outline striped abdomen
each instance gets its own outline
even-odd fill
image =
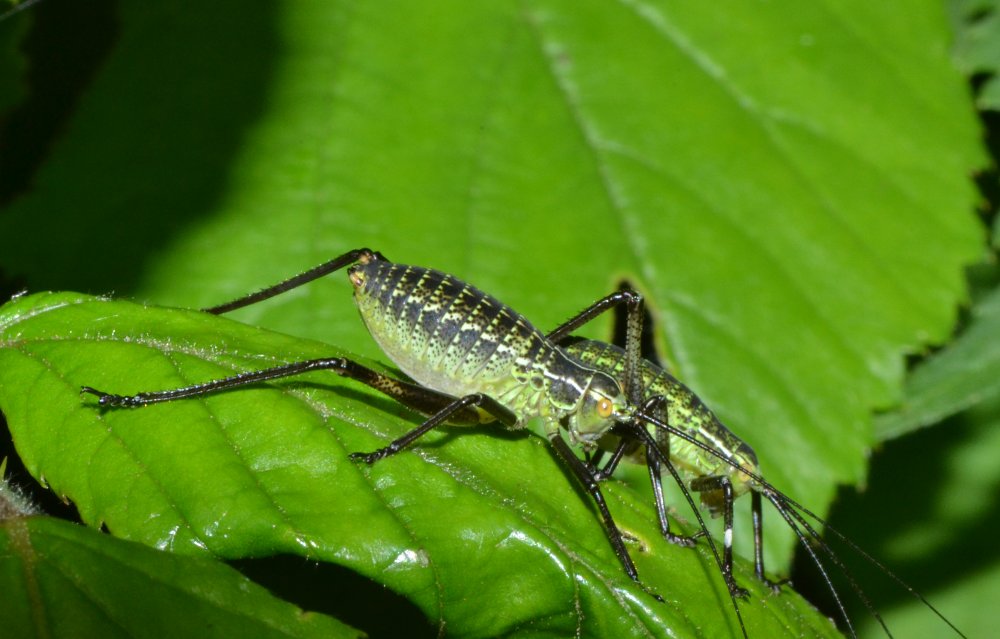
[[[382,259],[361,260],[350,269],[349,275],[355,289],[355,299],[367,328],[386,355],[405,373],[419,383],[432,389],[458,397],[482,392],[499,401],[523,418],[535,415],[547,416],[555,408],[556,412],[572,409],[580,397],[569,388],[553,392],[551,378],[536,372],[576,365],[548,342],[543,335],[522,316],[491,296],[449,275],[432,269],[398,264]]]

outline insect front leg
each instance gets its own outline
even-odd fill
[[[655,439],[659,446],[660,455],[654,454],[648,451],[649,443],[647,443],[646,463],[654,495],[654,499],[662,536],[672,543],[685,547],[693,547],[697,539],[708,534],[704,525],[696,534],[689,536],[676,534],[671,532],[662,487],[663,464],[661,456],[666,460],[670,460],[670,443],[669,434],[662,434]],[[648,412],[661,421],[667,422],[665,406],[666,399],[661,395],[650,398],[645,403],[643,411]],[[643,428],[642,423],[638,422],[633,425],[634,428]],[[682,483],[678,483],[682,490],[687,491]]]
[[[626,453],[635,447],[634,443],[623,438],[619,442],[611,456],[602,468],[601,463],[606,450],[599,448],[592,453],[585,452],[585,460],[589,465],[593,471],[595,479],[599,481],[604,481],[610,478],[613,474]]]
[[[705,530],[701,530],[691,536],[681,535],[671,532],[662,486],[662,474],[663,468],[658,456],[654,455],[646,455],[646,461],[653,491],[655,504],[662,536],[670,542],[683,547],[694,547],[697,539],[707,534]],[[588,461],[596,481],[604,481],[610,478],[627,452],[639,446],[633,439],[623,438],[619,443],[606,464],[601,468],[599,460],[604,451],[598,450]],[[669,458],[669,442],[664,452]]]
[[[625,545],[622,534],[612,516],[601,491],[597,475],[592,467],[578,458],[556,429],[549,433],[548,438],[559,458],[573,473],[594,500],[603,519],[608,536],[614,550],[629,577],[639,583],[638,573]]]

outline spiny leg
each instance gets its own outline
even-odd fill
[[[101,406],[133,408],[150,404],[206,395],[248,385],[320,370],[332,370],[340,375],[357,380],[399,401],[410,408],[433,415],[422,424],[386,446],[370,453],[351,453],[350,458],[371,464],[380,459],[398,452],[415,440],[446,421],[454,423],[477,423],[481,422],[477,406],[506,425],[513,425],[517,420],[514,413],[485,394],[474,394],[457,399],[430,389],[391,378],[346,358],[324,358],[298,362],[240,374],[200,384],[163,391],[146,392],[131,396],[115,395],[84,386],[80,391],[98,396]]]
[[[448,407],[457,400],[453,397],[379,373],[347,358],[336,357],[301,361],[260,370],[242,373],[225,378],[170,390],[145,392],[130,396],[111,394],[86,386],[82,387],[80,391],[98,396],[100,405],[111,407],[136,407],[156,403],[201,396],[231,389],[320,370],[331,370],[342,376],[357,380],[413,409],[426,414],[433,414]],[[452,421],[458,423],[479,423],[479,413],[473,408],[459,408],[451,412]]]
[[[670,531],[668,518],[663,494],[662,479],[662,468],[659,454],[650,454],[647,449],[646,460],[651,482],[662,535],[672,543],[686,547],[694,546],[697,538],[709,534],[704,526],[693,536],[678,535]],[[666,423],[667,419],[665,407],[666,400],[662,395],[648,399],[643,408],[643,412],[649,412]],[[657,439],[660,451],[665,458],[669,460],[670,456],[670,444],[669,435]],[[635,428],[646,428],[637,419],[633,426]]]
[[[636,414],[634,420],[626,425],[632,428],[634,437],[645,444],[647,457],[656,457],[659,461],[668,471],[678,486],[692,511],[706,540],[710,550],[721,573],[725,576],[725,571],[714,540],[708,532],[706,523],[692,497],[691,493],[668,456],[659,447],[659,442],[645,427],[642,422],[651,419],[650,423],[655,423],[655,418],[649,417],[648,412],[656,413],[666,400],[662,395],[656,395],[647,400]],[[749,639],[737,600],[741,596],[741,590],[732,578],[727,578],[725,582],[744,639]]]
[[[723,514],[724,530],[723,561],[722,570],[724,578],[733,593],[737,596],[744,598],[748,597],[748,591],[737,585],[733,576],[733,514],[734,500],[732,484],[729,478],[725,476],[711,476],[694,479],[691,483],[691,488],[696,491],[723,491]]]
[[[754,489],[751,493],[751,507],[754,542],[754,556],[755,574],[757,578],[771,589],[773,593],[777,594],[780,590],[782,585],[788,583],[789,579],[784,579],[776,581],[771,580],[765,576],[763,553],[763,529],[762,518],[763,516],[761,494]]]
[[[342,368],[345,358],[322,358],[291,363],[256,371],[241,373],[232,376],[203,383],[168,390],[144,392],[133,395],[120,395],[108,393],[88,386],[81,387],[81,393],[87,393],[98,396],[100,406],[130,408],[211,394],[248,385],[301,374],[317,370],[336,370]]]
[[[693,547],[699,537],[707,535],[707,531],[703,529],[692,535],[681,535],[671,532],[663,493],[661,464],[658,457],[654,455],[647,455],[647,465],[654,495],[654,501],[657,512],[662,536],[670,542],[683,547]]]
[[[663,493],[662,480],[662,472],[663,468],[659,456],[652,454],[646,454],[646,460],[661,532],[662,536],[672,543],[685,547],[693,547],[697,539],[708,534],[707,530],[703,528],[693,535],[689,536],[676,534],[671,532]],[[589,462],[594,472],[594,476],[597,481],[603,481],[611,477],[629,447],[640,445],[635,440],[626,436],[622,438],[611,457],[603,468],[599,466],[601,450]],[[663,454],[669,459],[669,441],[667,441],[667,449]]]
[[[610,478],[623,458],[626,451],[632,443],[625,439],[622,439],[603,468],[600,465],[603,456],[605,451],[600,449],[587,459],[587,461],[594,471],[594,477],[599,481],[603,481]]]
[[[630,403],[638,407],[642,400],[642,392],[640,372],[641,354],[641,339],[643,319],[642,295],[627,288],[610,294],[587,307],[549,333],[546,338],[557,343],[568,336],[575,330],[604,312],[622,304],[627,304],[626,345],[625,368],[623,389]]]
[[[574,475],[595,501],[604,522],[608,537],[628,576],[635,581],[639,583],[638,573],[624,543],[623,537],[608,508],[594,470],[587,464],[579,459],[557,431],[549,435],[549,440],[558,456],[564,464],[570,468]]]

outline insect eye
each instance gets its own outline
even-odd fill
[[[613,412],[613,404],[611,400],[607,398],[601,398],[597,404],[597,411],[599,415],[603,418],[607,418],[611,416]]]

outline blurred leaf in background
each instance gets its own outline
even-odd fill
[[[1000,79],[996,76],[1000,66],[1000,14],[996,0],[950,0],[946,5],[955,28],[956,38],[954,49],[956,63],[960,69],[979,83],[976,99],[977,106],[984,110],[1000,110]]]
[[[648,296],[660,354],[758,453],[766,477],[800,501],[822,512],[840,483],[863,480],[869,450],[878,441],[869,415],[900,400],[906,356],[947,340],[966,292],[963,267],[983,257],[985,233],[973,211],[978,197],[970,176],[987,164],[965,79],[952,67],[947,13],[937,2],[818,5],[732,3],[721,13],[716,6],[654,2],[412,3],[386,2],[215,3],[208,4],[116,2],[92,37],[110,42],[107,54],[93,54],[93,75],[44,157],[0,216],[0,270],[34,289],[73,289],[198,308],[253,290],[358,246],[369,245],[396,260],[444,269],[498,296],[547,329],[626,280]],[[345,278],[334,276],[234,317],[384,362],[353,311]],[[777,571],[787,566],[792,535],[770,516],[767,559]],[[58,21],[62,2],[52,0],[1,24],[0,30],[26,29],[17,20]],[[5,129],[0,159],[15,163],[31,140],[14,143]],[[749,554],[748,518],[742,512],[738,550]],[[609,323],[600,321],[588,333],[607,339]],[[379,413],[400,410],[365,397]],[[108,374],[131,377],[108,362]],[[965,580],[960,568],[943,579]]]

